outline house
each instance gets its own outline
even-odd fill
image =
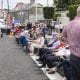
[[[2,18],[6,19],[7,15],[8,9],[0,9],[0,19],[4,19]]]
[[[12,18],[22,21],[22,23],[33,22],[34,22],[38,20],[43,20],[44,19],[43,10],[43,5],[39,4],[41,3],[37,3],[33,2],[36,0],[31,0],[31,2],[26,4],[22,3],[17,3],[17,4],[14,9],[13,8],[10,12]]]

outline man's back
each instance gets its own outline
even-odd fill
[[[73,54],[79,57],[80,57],[80,17],[77,17],[67,25],[68,26],[64,28],[63,33],[64,37],[66,37],[70,46],[70,49],[72,53],[75,53]]]
[[[67,25],[68,26],[64,28],[63,31],[64,40],[68,41],[70,48],[69,46],[71,54],[70,55],[70,69],[69,70],[71,74],[66,76],[67,80],[80,80],[80,5],[77,9],[77,14],[76,12],[77,16],[77,17]],[[68,76],[69,76],[69,77],[68,78]]]

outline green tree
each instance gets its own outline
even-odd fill
[[[70,0],[54,0],[54,4],[55,4],[57,9],[60,10],[66,10],[67,9],[69,4],[70,4]]]
[[[54,15],[54,8],[52,7],[44,7],[44,18],[47,19],[53,19]]]
[[[80,0],[53,0],[55,5],[57,6],[55,7],[59,10],[67,10],[69,8],[67,7],[71,5],[74,4],[72,5],[76,4],[80,4]]]
[[[69,8],[69,16],[71,20],[74,19],[75,15],[76,17],[76,13],[77,7],[80,5],[70,5]]]

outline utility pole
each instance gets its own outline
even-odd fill
[[[8,13],[9,15],[9,0],[7,0],[7,1]]]
[[[1,7],[2,19],[4,17],[3,8],[3,0],[1,0]]]
[[[7,25],[10,26],[10,22],[11,24],[10,20],[11,22],[10,18],[11,19],[9,6],[9,0],[7,0],[7,5],[8,9],[7,16]]]
[[[37,17],[38,19],[38,15],[37,12],[38,14],[37,10],[38,6],[37,5],[37,1],[35,0],[36,8],[36,22],[38,21]]]
[[[49,2],[48,4],[49,1],[47,0],[47,6],[49,6]]]
[[[28,22],[30,22],[29,17],[29,8],[28,11]]]
[[[11,18],[9,8],[9,0],[7,0],[7,5],[8,9],[7,16],[7,33],[9,36],[10,32],[10,28]]]

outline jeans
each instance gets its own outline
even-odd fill
[[[41,60],[42,63],[45,67],[46,65],[50,68],[51,68],[55,66],[57,66],[53,63],[58,61],[58,57],[51,54],[47,54],[43,56]]]
[[[49,49],[41,48],[39,50],[39,58],[41,59],[47,54],[51,53]]]
[[[72,76],[71,80],[80,80],[80,58],[75,56],[76,55],[71,54],[70,57],[71,70],[71,75],[72,73],[71,77]]]
[[[70,65],[70,61],[69,61],[65,59],[66,60],[61,61],[57,67],[58,68],[63,67],[64,75],[67,79],[67,80],[71,80],[71,74]]]
[[[47,54],[49,55],[46,55],[46,63],[49,68],[53,68],[53,67],[57,65],[53,63],[55,62],[58,62],[59,60],[60,59],[56,56],[51,54]]]
[[[27,45],[27,41],[25,36],[21,36],[21,41],[22,47],[26,46]]]
[[[16,38],[17,45],[18,44],[20,44],[20,38]]]

